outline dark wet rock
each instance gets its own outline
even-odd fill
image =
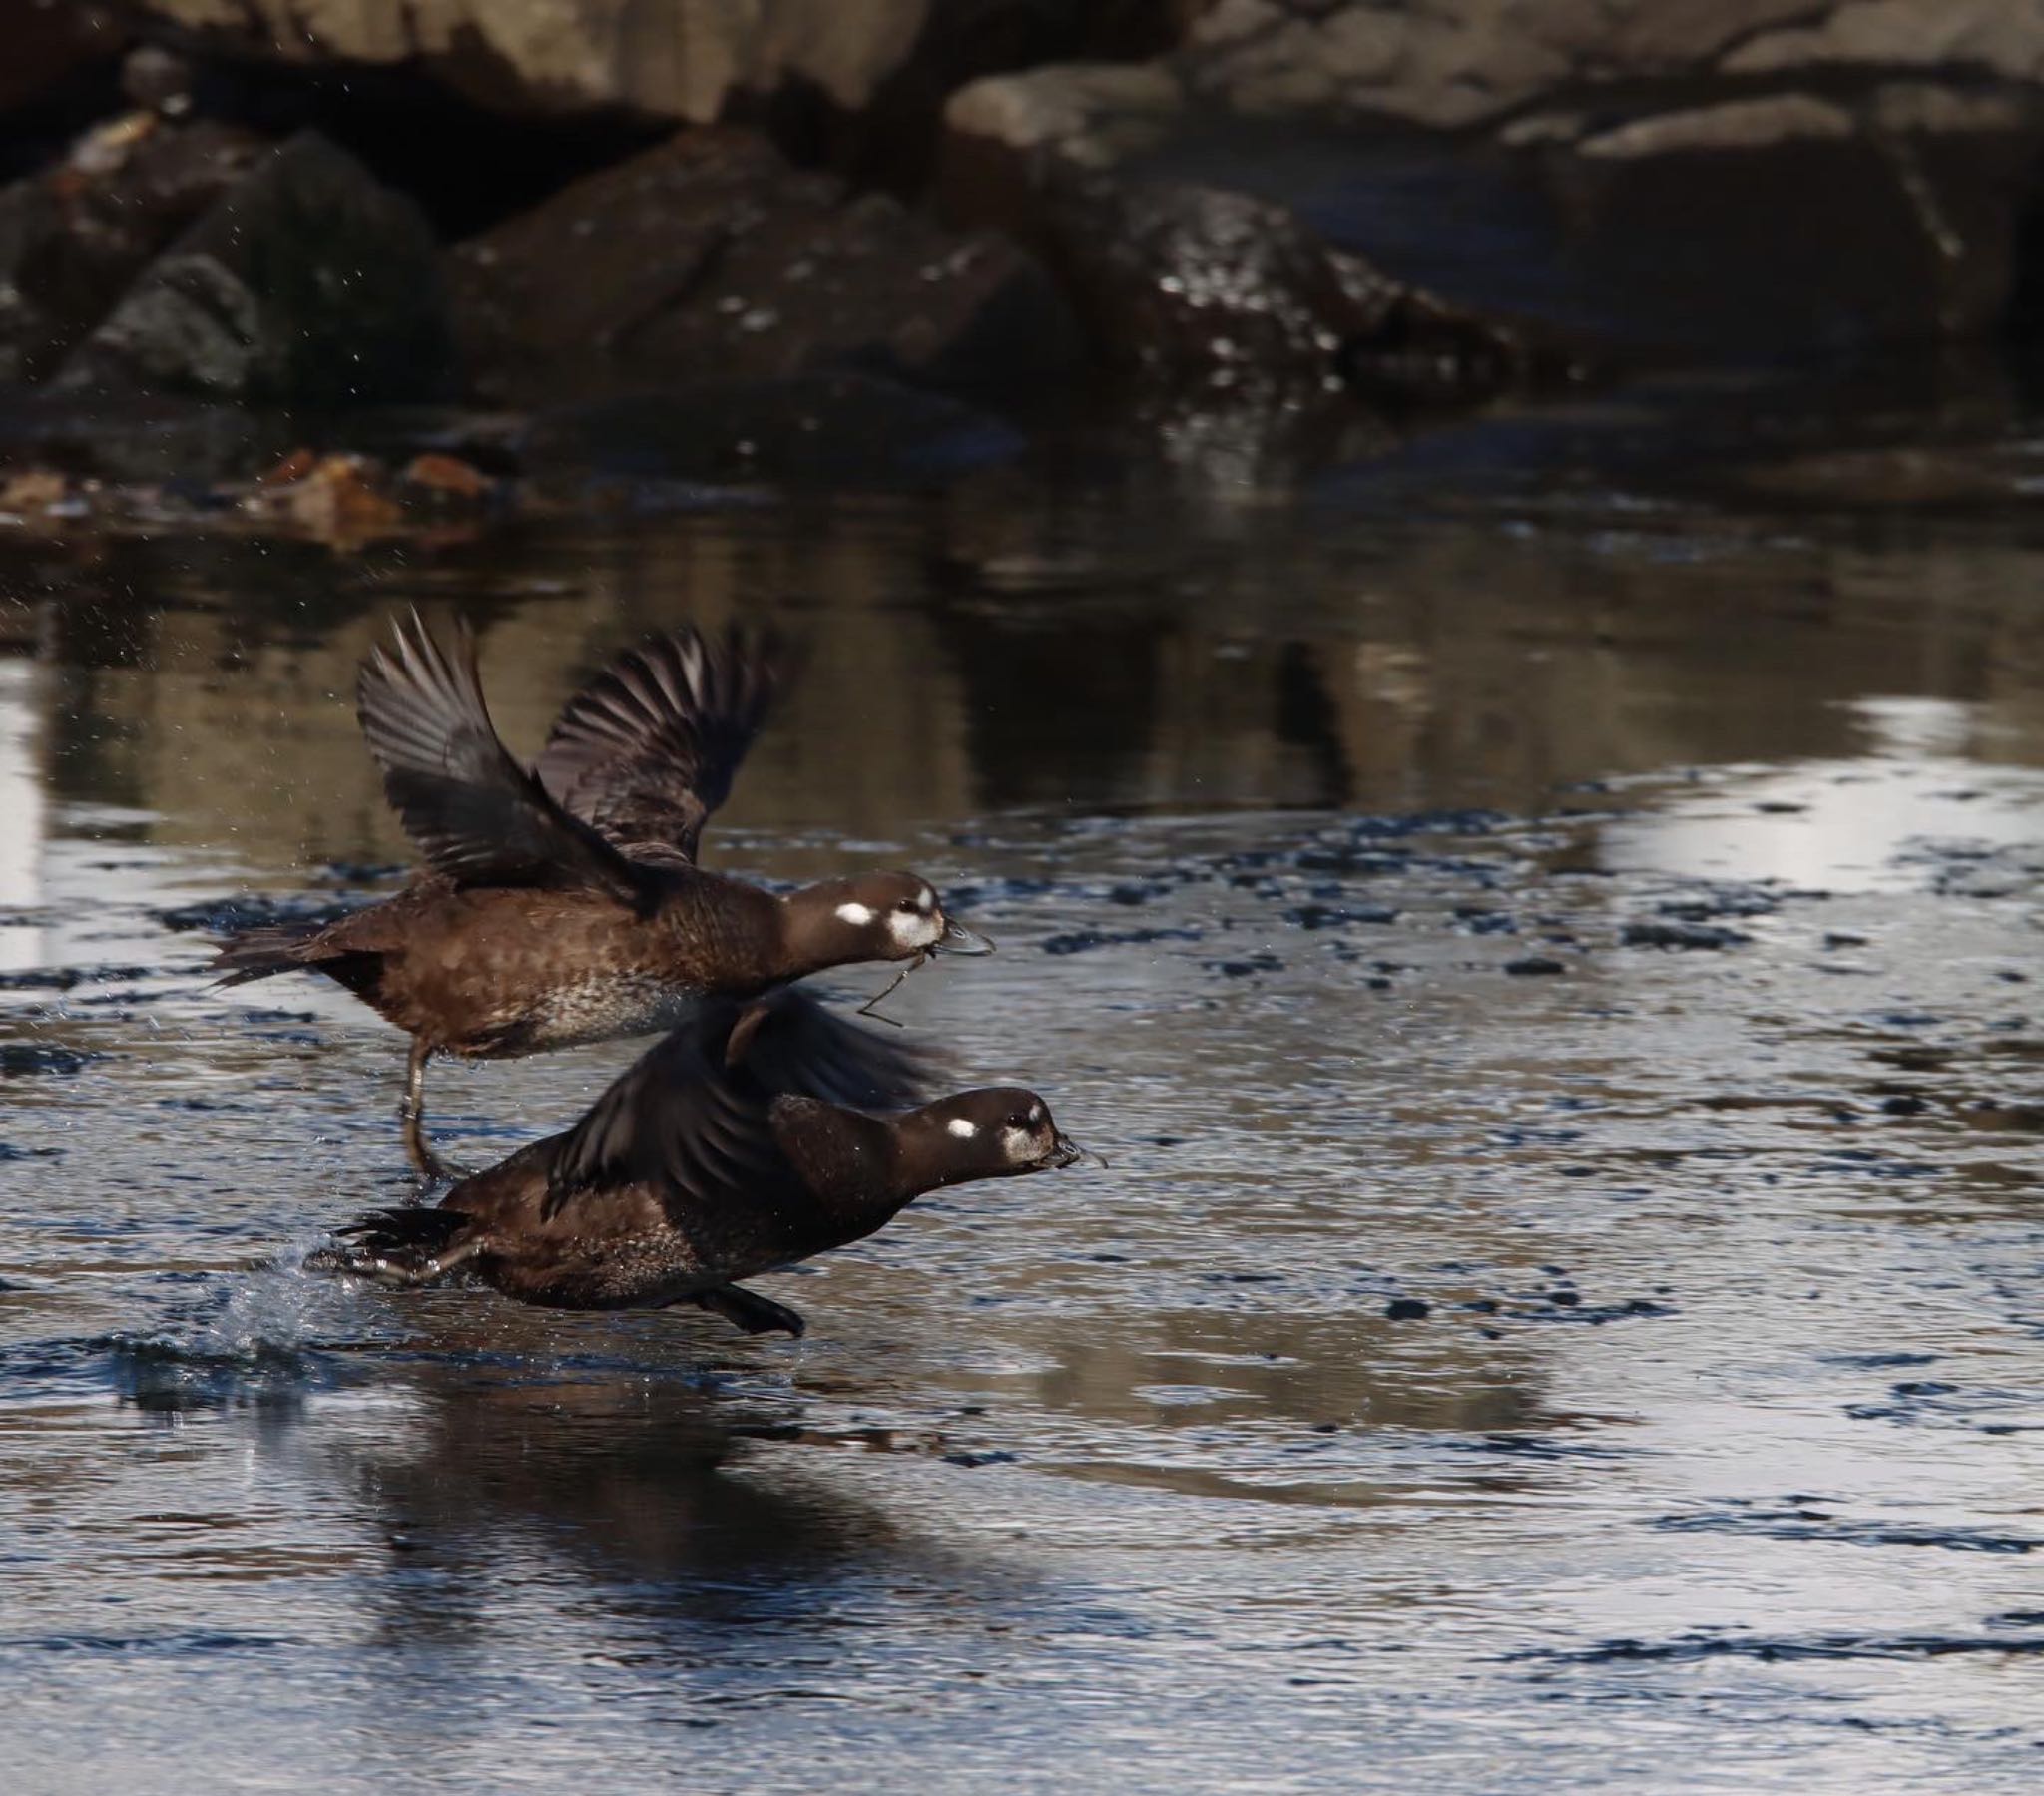
[[[101,1056],[94,1053],[53,1045],[18,1042],[0,1042],[0,1076],[73,1075]]]
[[[1507,330],[1452,308],[1327,245],[1288,209],[1245,194],[1192,183],[1075,176],[1041,189],[1042,214],[1021,226],[1070,289],[1098,349],[1127,368],[1176,380],[1201,378],[1224,387],[1275,377],[1311,383],[1342,379],[1375,389],[1422,393],[1490,391],[1514,376],[1529,354]]]
[[[1225,977],[1234,978],[1252,977],[1264,973],[1281,970],[1283,963],[1278,956],[1269,952],[1261,952],[1242,958],[1204,962],[1206,970],[1218,972]]]
[[[1431,1313],[1431,1305],[1423,1299],[1408,1297],[1397,1297],[1389,1300],[1384,1307],[1384,1315],[1388,1320],[1397,1321],[1426,1319]]]
[[[996,418],[958,400],[866,375],[841,373],[759,380],[707,381],[688,388],[629,396],[541,413],[532,420],[517,444],[522,463],[538,476],[735,485],[763,482],[876,486],[941,479],[1011,457],[1023,446],[1020,436]]]
[[[1881,1100],[1880,1108],[1883,1113],[1892,1116],[1913,1116],[1922,1114],[1929,1108],[1925,1100],[1914,1095],[1898,1094]]]
[[[532,211],[457,248],[450,264],[465,367],[483,395],[519,403],[647,390],[712,378],[765,378],[848,368],[939,386],[1023,387],[1074,365],[1079,343],[1065,305],[1041,269],[1015,245],[987,234],[952,235],[882,195],[851,196],[833,176],[793,170],[764,138],[734,129],[692,131],[572,185]]]
[[[1675,950],[1721,950],[1745,944],[1753,939],[1748,935],[1733,929],[1708,925],[1650,920],[1636,920],[1623,925],[1620,939],[1625,946],[1651,947]]]
[[[37,380],[50,372],[68,349],[109,314],[144,268],[253,167],[263,151],[261,140],[235,127],[204,121],[168,126],[147,115],[131,115],[80,141],[66,161],[0,190],[0,379]]]
[[[1565,976],[1567,969],[1564,963],[1551,957],[1539,956],[1523,956],[1504,963],[1505,974],[1518,977]]]
[[[1076,931],[1047,937],[1040,945],[1043,952],[1061,956],[1089,952],[1103,947],[1141,945],[1167,941],[1195,941],[1203,939],[1203,931],[1192,928],[1152,928],[1118,932]]]
[[[2038,21],[1994,1],[1906,0],[1740,0],[1740,4],[1604,7],[1559,0],[1502,8],[1493,0],[1232,0],[1203,10],[1180,49],[1141,68],[1051,67],[979,81],[952,97],[946,112],[954,185],[965,193],[1042,180],[1043,168],[1082,169],[1098,182],[1135,170],[1218,170],[1265,201],[1308,213],[1317,230],[1460,317],[1517,319],[1513,329],[1626,352],[1819,350],[1970,334],[1998,324],[2016,293],[2044,115]]]
[[[169,390],[247,401],[320,405],[429,400],[449,391],[452,370],[448,315],[437,246],[425,218],[408,199],[382,186],[354,157],[309,131],[264,154],[151,264],[56,373],[58,387],[90,393]]]

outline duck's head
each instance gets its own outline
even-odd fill
[[[949,917],[930,882],[908,872],[883,872],[824,881],[797,889],[783,899],[788,938],[797,958],[809,971],[866,961],[917,961],[929,954],[983,954],[993,952],[993,942]]]
[[[1015,1087],[979,1088],[939,1100],[912,1114],[920,1153],[941,1175],[932,1182],[946,1184],[981,1178],[1019,1175],[1067,1167],[1081,1157],[1081,1150],[1059,1130],[1044,1100],[1032,1091]]]

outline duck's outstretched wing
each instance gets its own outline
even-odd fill
[[[782,990],[749,1003],[706,998],[690,1021],[673,1031],[614,1082],[573,1129],[556,1138],[542,1216],[556,1215],[581,1192],[643,1181],[692,1203],[755,1199],[769,1204],[800,1183],[776,1141],[770,1114],[774,1099],[787,1094],[857,1108],[898,1109],[924,1100],[934,1066],[928,1053],[839,1017],[799,990]]]
[[[451,655],[434,640],[415,611],[396,627],[391,644],[373,649],[357,677],[357,707],[364,738],[383,772],[385,791],[408,832],[434,869],[459,885],[602,889],[633,904],[649,901],[649,877],[586,823],[567,813],[507,751],[489,718],[480,683],[473,633],[459,623]]]
[[[716,640],[688,625],[647,646],[624,653],[566,704],[533,770],[551,795],[564,807],[635,859],[681,858],[694,863],[705,821],[728,797],[735,774],[790,671],[790,656],[777,635],[734,628]]]

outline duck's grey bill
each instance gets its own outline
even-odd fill
[[[936,952],[964,955],[985,955],[995,952],[995,945],[991,938],[947,918],[944,930],[934,946]]]

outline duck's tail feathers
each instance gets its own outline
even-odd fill
[[[306,1262],[308,1266],[397,1286],[424,1285],[449,1275],[480,1249],[480,1239],[470,1232],[474,1219],[464,1212],[431,1207],[401,1207],[373,1211],[334,1231],[338,1245],[317,1250]]]
[[[323,922],[260,926],[220,942],[217,955],[208,969],[222,986],[232,986],[302,968],[318,956],[306,953],[311,939],[323,926]]]

